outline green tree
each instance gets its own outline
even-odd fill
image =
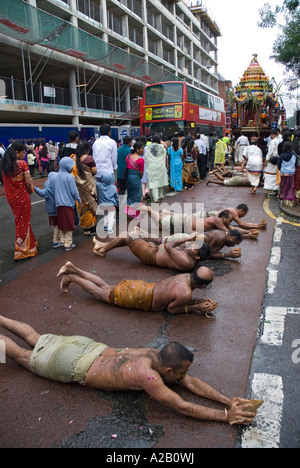
[[[287,71],[292,73],[294,77],[300,78],[300,0],[284,0],[281,5],[276,5],[273,9],[270,3],[266,3],[259,11],[260,15],[260,21],[257,25],[262,28],[271,28],[278,27],[280,31],[273,46],[273,53],[272,57],[277,62],[282,64],[286,67]]]

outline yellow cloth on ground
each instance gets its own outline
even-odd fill
[[[148,283],[144,281],[140,280],[124,280],[112,289],[110,296],[110,303],[128,309],[134,309],[139,310],[150,311],[152,307],[153,296],[154,288],[156,285],[156,283]]]

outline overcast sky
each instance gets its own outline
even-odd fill
[[[285,67],[277,63],[269,57],[273,54],[272,48],[279,31],[276,29],[262,29],[257,27],[257,23],[259,19],[259,9],[268,1],[273,5],[282,3],[278,0],[205,0],[207,9],[211,16],[218,24],[223,36],[218,38],[218,54],[219,72],[226,80],[231,80],[234,86],[236,86],[243,74],[250,64],[254,53],[258,55],[258,61],[266,74],[271,78],[274,77],[277,84],[281,83],[285,75]],[[294,112],[295,106],[295,102],[290,102],[284,95],[283,100],[289,115]],[[282,88],[283,92],[287,88]]]

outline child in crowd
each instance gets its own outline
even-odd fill
[[[104,230],[109,234],[113,234],[113,229],[115,222],[115,210],[119,203],[119,199],[115,182],[114,175],[109,173],[101,173],[101,177],[96,179],[96,183],[98,196],[98,204],[103,211],[105,212],[104,217]]]
[[[34,187],[34,190],[38,195],[46,200],[46,210],[48,214],[49,218],[49,222],[50,226],[53,226],[53,248],[57,248],[63,246],[63,244],[61,241],[61,233],[58,227],[57,216],[57,212],[55,200],[54,185],[55,178],[58,174],[52,171],[49,175],[47,180],[44,185],[44,189],[39,189],[38,187]]]
[[[72,249],[77,246],[73,243],[73,233],[76,229],[74,211],[76,200],[81,206],[81,201],[76,184],[75,179],[71,173],[75,164],[75,162],[70,157],[63,157],[60,162],[60,168],[54,180],[54,186],[55,200],[57,211],[57,219],[58,227],[61,232],[61,241],[63,244],[65,252]]]
[[[48,176],[49,172],[49,162],[50,158],[48,152],[46,144],[44,143],[41,150],[39,152],[40,161],[42,169],[41,176],[42,177],[46,177],[45,172],[46,171]]]
[[[35,173],[36,161],[36,157],[33,153],[34,150],[30,149],[28,149],[27,152],[27,160],[30,172],[31,177],[34,177]]]

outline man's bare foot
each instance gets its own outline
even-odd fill
[[[151,211],[151,207],[143,204],[141,204],[138,208],[139,211],[142,212],[148,212],[146,211],[150,212]]]
[[[71,282],[71,277],[69,275],[65,275],[62,279],[60,286],[60,288],[63,293],[68,293],[68,287]]]
[[[104,249],[106,244],[97,240],[96,237],[93,237],[94,246],[93,248],[93,252],[98,255],[105,258],[106,254]]]
[[[77,269],[76,268],[70,261],[67,261],[64,266],[60,269],[57,275],[57,277],[68,274],[72,273],[75,274],[77,273]]]
[[[106,257],[106,252],[105,252],[103,247],[95,248],[94,246],[93,251],[96,255],[97,255],[101,257]]]
[[[172,215],[175,213],[173,212],[172,212],[166,209],[163,209],[161,213],[162,215],[163,216]]]

